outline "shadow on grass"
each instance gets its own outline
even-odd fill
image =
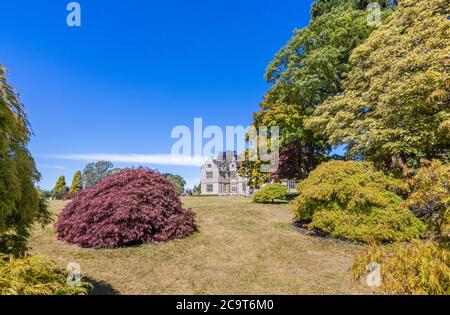
[[[253,202],[256,203],[267,205],[277,205],[286,204],[290,204],[290,201],[284,200],[279,200],[277,199],[273,201],[259,202]]]
[[[306,226],[311,222],[301,221],[293,221],[292,224],[295,230],[301,234],[319,239],[347,245],[356,246],[364,244],[364,243],[353,242],[343,239],[336,238],[332,236],[328,233],[315,229],[310,229]]]
[[[92,288],[89,292],[88,294],[91,295],[119,295],[119,292],[113,288],[110,284],[102,281],[97,281],[93,279],[88,277],[84,277],[84,281],[91,283],[93,287]]]

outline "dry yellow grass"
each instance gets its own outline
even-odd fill
[[[96,293],[144,294],[358,294],[371,293],[367,288],[354,284],[349,269],[356,254],[362,249],[357,246],[331,240],[326,240],[300,234],[291,225],[292,215],[287,204],[269,205],[253,204],[249,198],[199,197],[183,199],[185,206],[193,208],[197,215],[199,232],[187,238],[156,245],[144,245],[139,247],[105,250],[85,249],[57,241],[52,225],[42,229],[36,229],[30,243],[33,252],[54,260],[63,266],[75,261],[81,265],[83,275],[98,282]],[[60,202],[51,202],[52,210],[57,214],[66,203]]]

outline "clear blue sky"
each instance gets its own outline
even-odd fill
[[[30,149],[43,176],[41,187],[52,188],[58,176],[64,174],[69,185],[75,171],[83,168],[87,161],[55,157],[59,155],[92,154],[168,154],[175,140],[171,139],[171,129],[178,125],[192,126],[194,117],[202,117],[205,125],[249,125],[252,117],[269,86],[263,79],[265,69],[275,53],[288,41],[294,29],[308,25],[311,0],[207,0],[185,1],[172,0],[158,1],[131,0],[125,1],[87,0],[80,1],[83,25],[79,28],[69,28],[66,23],[68,0],[15,0],[0,2],[0,63],[8,68],[10,81],[20,94],[35,134],[31,142]],[[190,186],[200,180],[199,167],[164,165],[145,165],[166,172],[177,173],[186,178]],[[114,165],[121,167],[138,165],[131,162],[121,162]]]

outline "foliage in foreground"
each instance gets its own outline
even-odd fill
[[[358,281],[366,275],[366,269],[369,263],[378,263],[381,265],[382,285],[378,288],[378,292],[384,294],[394,294],[403,295],[407,294],[420,295],[426,294],[435,295],[450,295],[450,252],[448,245],[440,244],[435,244],[429,241],[425,243],[416,241],[410,244],[399,243],[388,246],[372,246],[367,253],[358,256],[355,261],[352,269],[354,274],[355,280]]]
[[[35,187],[35,183],[41,178],[37,170],[33,159],[27,148],[30,137],[30,131],[24,108],[13,89],[9,84],[5,75],[5,70],[0,64],[0,251],[5,253],[22,254],[26,249],[26,240],[29,236],[29,232],[34,223],[47,224],[50,219],[50,214],[38,191]]]
[[[307,179],[299,183],[298,187],[299,197],[293,202],[293,211],[297,220],[307,224],[308,228],[319,231],[337,238],[358,242],[366,242],[375,241],[384,242],[409,240],[420,237],[425,230],[425,225],[408,210],[399,209],[403,200],[398,194],[406,192],[406,185],[400,180],[388,177],[383,173],[375,170],[373,166],[369,163],[350,161],[331,161],[320,165],[317,169],[313,171]]]
[[[422,166],[418,172],[408,183],[410,187],[411,193],[409,197],[403,205],[418,216],[424,219],[430,226],[432,230],[436,231],[441,238],[450,239],[450,164],[443,164],[437,160],[431,161],[422,161]]]
[[[28,256],[24,258],[20,258],[6,257],[2,259],[2,255],[0,255],[0,295],[82,295],[87,294],[91,285],[83,281],[80,286],[69,286],[67,283],[67,274],[57,269],[55,264],[44,259],[38,256]]]
[[[166,241],[187,236],[195,230],[195,214],[189,209],[183,209],[178,195],[170,181],[157,172],[143,168],[137,169],[125,169],[111,175],[87,190],[81,191],[61,213],[55,226],[59,239],[85,247],[102,248],[109,248],[138,245],[144,243],[150,243]]]
[[[262,188],[254,195],[253,200],[254,202],[259,203],[267,203],[271,202],[272,203],[276,200],[284,199],[286,195],[288,192],[288,187],[279,183],[272,183],[267,185]]]

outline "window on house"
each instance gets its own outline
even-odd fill
[[[211,164],[207,164],[207,168],[211,168],[213,166]]]
[[[232,193],[237,193],[237,185],[233,184],[235,185],[232,185]]]
[[[230,175],[231,179],[236,179],[236,172],[230,172]]]
[[[211,172],[207,172],[206,174],[206,178],[209,179],[213,179],[213,173]]]
[[[208,184],[207,186],[206,184],[206,189],[208,193],[212,193],[213,191],[213,185],[212,184]]]
[[[245,192],[246,190],[246,184],[244,183],[242,183],[242,191]]]
[[[287,183],[288,188],[291,190],[297,189],[296,188],[296,184],[295,180],[288,180]]]

